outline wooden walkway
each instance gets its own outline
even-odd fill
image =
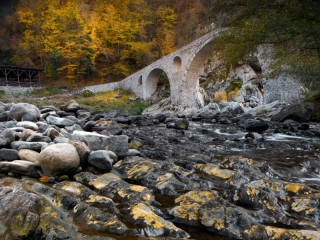
[[[40,75],[41,69],[30,68],[26,68],[7,66],[0,66],[0,86],[6,86],[27,87],[36,87],[40,86]]]

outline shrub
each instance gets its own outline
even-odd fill
[[[82,96],[85,97],[91,97],[95,95],[95,93],[89,90],[85,90],[82,92]]]
[[[229,102],[230,101],[234,101],[237,93],[239,90],[240,89],[236,87],[233,91],[231,91],[227,94]]]
[[[214,101],[217,102],[226,101],[228,98],[227,93],[224,91],[220,91],[222,92],[216,92],[214,95]]]

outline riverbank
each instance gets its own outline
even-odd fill
[[[172,117],[161,114],[150,116],[124,114],[117,111],[99,111],[91,112],[83,108],[75,101],[70,101],[59,109],[52,106],[45,106],[38,109],[31,105],[2,104],[2,110],[0,162],[1,176],[0,218],[3,225],[1,235],[4,239],[33,238],[49,239],[53,237],[67,239],[136,239],[152,237],[170,239],[188,238],[197,239],[278,239],[288,238],[299,239],[305,237],[318,239],[320,226],[319,217],[320,178],[319,151],[320,123],[293,120],[291,115],[279,120],[285,110],[273,115],[273,121],[260,115],[248,114],[230,107],[218,112],[211,109],[203,110],[190,116],[180,114]],[[20,110],[27,106],[27,111]]]

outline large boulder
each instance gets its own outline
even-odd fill
[[[31,104],[25,103],[17,103],[12,106],[9,113],[9,117],[18,121],[22,120],[22,119],[30,121],[35,122],[40,119],[40,113],[39,109],[35,106]]]
[[[286,120],[287,119],[291,119],[300,122],[306,122],[310,120],[312,116],[314,109],[314,105],[311,103],[299,103],[297,104],[293,104],[284,108],[281,111],[276,114],[272,116],[271,120],[273,121],[282,122]]]
[[[75,236],[76,232],[76,228],[71,224],[69,219],[60,211],[52,206],[52,204],[36,194],[25,190],[18,186],[12,186],[8,187],[0,187],[0,220],[1,224],[0,231],[0,239],[77,239]],[[8,186],[12,180],[8,179],[4,179]]]
[[[66,143],[60,143],[53,145],[49,146],[42,151],[39,156],[40,165],[43,171],[44,175],[52,176],[56,176],[64,174],[74,170],[78,168],[80,164],[80,158],[78,153],[76,149],[72,144]]]
[[[268,122],[264,121],[253,121],[249,122],[246,126],[246,130],[250,132],[262,132],[267,130],[268,128],[269,130],[269,126]]]

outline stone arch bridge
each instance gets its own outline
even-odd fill
[[[208,33],[187,45],[165,56],[144,68],[131,75],[119,82],[89,86],[84,89],[94,92],[99,92],[113,90],[119,88],[127,89],[133,92],[141,98],[146,99],[150,98],[157,89],[157,84],[162,73],[165,73],[169,79],[171,103],[188,107],[198,107],[203,105],[203,100],[199,90],[199,78],[202,70],[208,58],[212,55],[213,47],[213,39],[226,29],[218,29]]]

